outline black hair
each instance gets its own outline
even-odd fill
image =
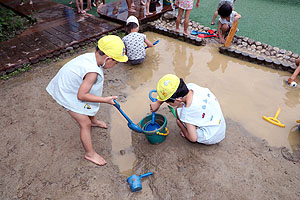
[[[176,98],[178,98],[186,96],[188,94],[189,90],[184,82],[182,78],[180,78],[180,82],[178,87],[176,91],[170,98],[165,101],[167,102],[174,103]]]
[[[229,3],[225,2],[218,10],[218,14],[222,17],[226,17],[230,16],[230,15],[232,12],[232,7]]]
[[[134,29],[138,27],[138,25],[137,24],[133,22],[129,22],[126,26],[125,28],[126,32],[130,33],[132,29]]]
[[[100,50],[98,46],[96,46],[96,51],[101,55],[99,56],[104,56],[106,54],[104,52]]]

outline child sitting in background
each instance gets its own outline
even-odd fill
[[[228,34],[233,23],[235,21],[241,18],[241,15],[234,11],[232,11],[232,5],[226,2],[219,8],[218,13],[220,16],[217,32],[220,40],[220,43],[225,43],[225,39]]]
[[[157,95],[158,93],[157,101],[150,104],[150,108],[152,112],[157,111],[163,102],[167,102],[171,106],[177,107],[177,118],[176,120],[177,124],[181,130],[181,135],[191,141],[206,144],[215,144],[221,142],[225,137],[226,125],[221,108],[214,94],[207,88],[203,88],[193,83],[185,84],[183,80],[172,74],[167,74],[160,79],[157,85]]]
[[[213,16],[213,18],[211,24],[212,25],[216,24],[215,23],[215,20],[218,15],[218,11],[221,6],[226,2],[230,4],[232,7],[233,10],[234,8],[234,4],[236,0],[220,0],[219,5],[218,3],[218,7]]]
[[[297,76],[300,72],[300,56],[296,61],[296,65],[298,66],[292,75],[288,80],[288,84],[291,84],[294,80],[297,84],[296,79]]]
[[[129,34],[122,39],[125,45],[128,58],[128,63],[133,65],[140,64],[143,62],[146,56],[145,48],[144,44],[145,42],[148,47],[152,47],[153,45],[146,37],[146,35],[139,33],[138,34],[139,29],[139,25],[138,20],[135,16],[131,16],[127,19],[126,26],[126,30]]]

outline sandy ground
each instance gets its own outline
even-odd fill
[[[163,143],[158,145],[151,145],[142,134],[133,134],[133,145],[137,159],[134,171],[137,175],[151,171],[155,174],[143,180],[143,191],[135,193],[130,192],[125,176],[119,173],[118,167],[112,163],[111,152],[110,129],[93,128],[92,133],[94,147],[109,163],[101,168],[83,159],[84,152],[79,137],[79,127],[63,108],[58,105],[46,92],[45,87],[59,69],[53,69],[54,63],[48,65],[40,64],[28,72],[0,83],[1,104],[0,127],[0,199],[6,200],[17,199],[149,199],[289,199],[300,199],[300,164],[297,159],[289,161],[282,156],[281,149],[268,146],[263,140],[254,137],[236,122],[227,118],[227,134],[225,140],[219,144],[210,146],[190,143],[181,137],[175,121],[168,120],[168,128],[171,133]],[[127,80],[125,69],[116,67],[105,72],[104,96],[122,92],[123,86],[119,84],[120,80],[126,84]],[[107,105],[102,105],[102,110],[96,115],[110,125],[110,112],[114,107]],[[165,112],[167,118],[172,119],[171,112]],[[107,89],[114,83],[114,91]],[[124,94],[122,101],[126,101],[126,94]]]

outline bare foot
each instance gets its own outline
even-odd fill
[[[105,122],[99,120],[95,120],[93,121],[92,122],[92,126],[94,127],[98,127],[107,129],[108,128]]]
[[[68,3],[69,5],[73,4],[73,0]]]
[[[86,11],[85,10],[81,10],[80,13],[82,14],[86,14]]]
[[[215,23],[213,22],[211,22],[211,25],[215,25]]]
[[[137,11],[134,9],[129,9],[128,12],[135,13]]]
[[[100,155],[95,152],[96,153],[94,153],[91,155],[85,154],[85,159],[86,159],[100,166],[102,166],[106,164],[107,163]]]
[[[24,5],[24,2],[22,2],[19,4],[20,6]]]
[[[190,32],[189,31],[185,31],[184,34],[189,35],[190,35]]]
[[[175,29],[176,32],[180,32],[180,30],[179,29]]]
[[[142,0],[140,2],[140,4],[144,6],[145,4],[146,3]]]
[[[86,12],[92,10],[90,8],[86,8],[84,11]]]
[[[145,14],[147,15],[152,15],[154,13],[149,13],[151,12],[147,13]]]

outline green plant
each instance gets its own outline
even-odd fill
[[[49,59],[48,57],[45,61],[46,64],[49,64],[51,61],[50,57]]]
[[[0,76],[1,81],[2,80],[6,80],[9,79],[9,78],[17,75],[23,72],[27,71],[31,68],[31,64],[29,63],[25,64],[24,63],[23,67],[19,68],[12,72],[8,74]]]
[[[53,58],[54,63],[55,62],[57,62],[61,59],[58,57],[57,57]]]
[[[18,15],[12,11],[1,6],[0,7],[0,14],[1,12],[0,19],[0,42],[11,39],[11,38],[15,37],[15,35],[24,31],[29,25],[33,23],[34,20],[32,15],[31,17],[30,15],[29,19],[22,17]]]
[[[74,49],[70,50],[69,54],[70,52],[70,55],[72,55],[74,54],[74,50],[72,50]]]

